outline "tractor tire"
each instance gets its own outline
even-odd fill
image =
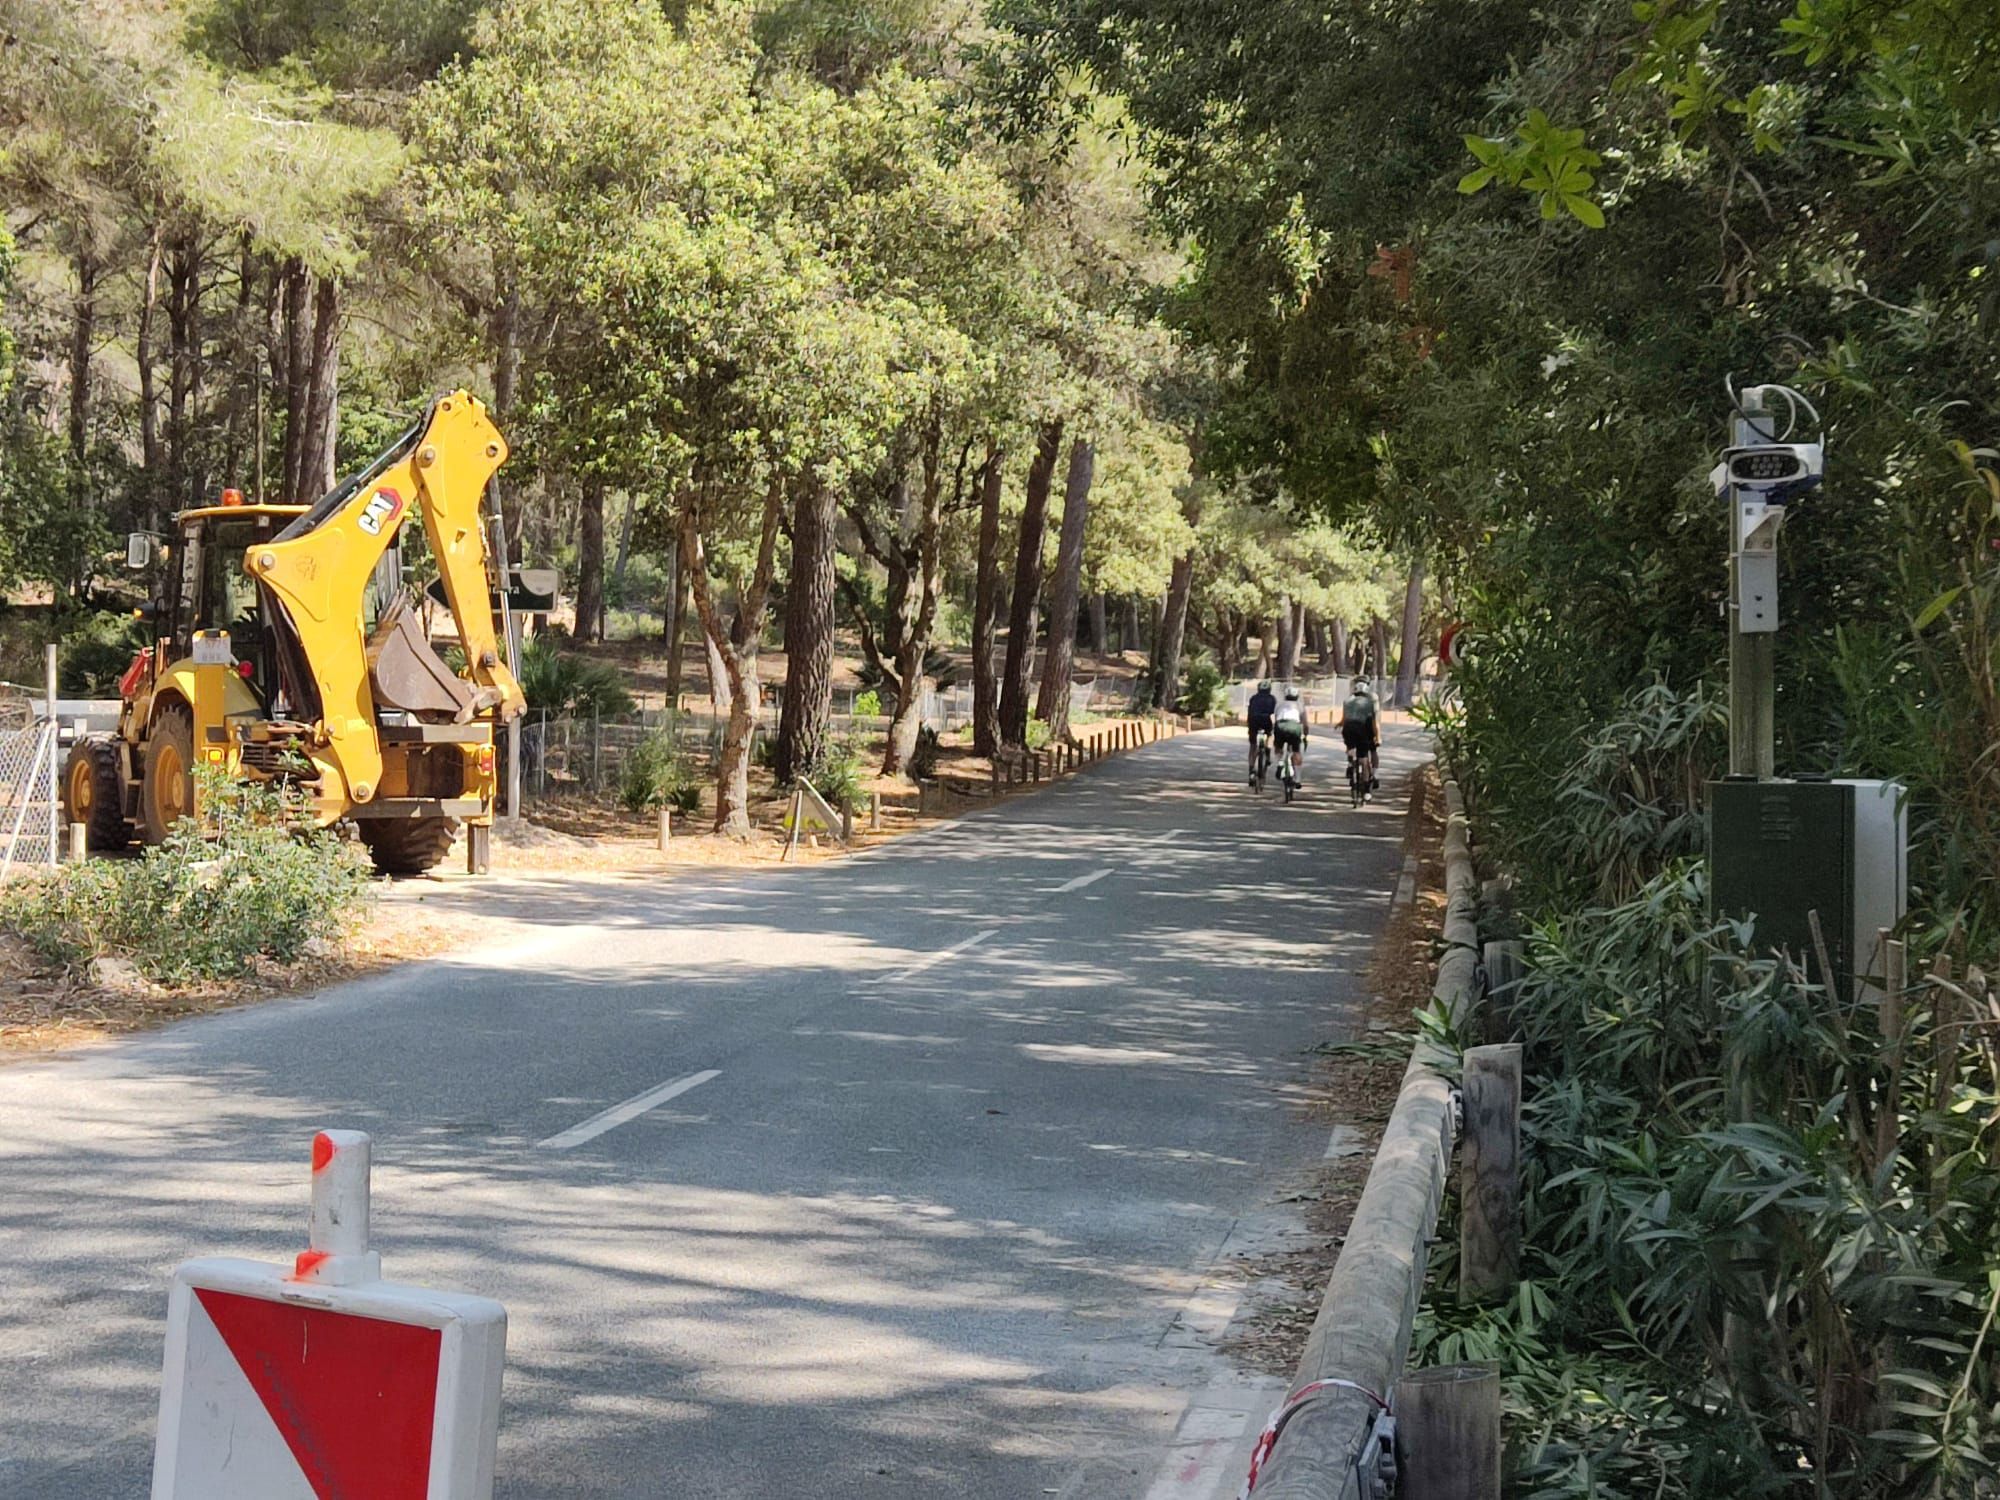
[[[358,835],[369,851],[376,870],[383,875],[412,875],[426,873],[444,860],[451,848],[459,827],[457,820],[448,816],[411,819],[364,819],[357,822]]]
[[[87,847],[93,853],[124,851],[131,839],[131,830],[124,813],[125,786],[118,744],[108,736],[93,734],[76,742],[69,753],[63,776],[63,816],[66,824],[82,823],[86,828]]]
[[[185,706],[175,702],[158,710],[143,746],[139,820],[141,837],[149,846],[163,843],[175,823],[194,814],[193,766],[193,725],[191,713]]]

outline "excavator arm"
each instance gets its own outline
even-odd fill
[[[482,500],[489,479],[507,457],[506,445],[480,402],[462,390],[435,399],[425,416],[367,468],[332,491],[270,542],[251,548],[244,565],[284,614],[279,626],[293,637],[295,668],[309,677],[318,717],[313,756],[324,774],[335,771],[353,802],[368,803],[381,788],[384,756],[377,716],[378,702],[374,665],[384,641],[369,639],[363,608],[368,581],[412,509],[420,515],[466,655],[465,686],[447,681],[461,721],[487,709],[502,723],[526,707],[521,688],[501,656],[490,600]],[[417,647],[435,662],[421,638]]]

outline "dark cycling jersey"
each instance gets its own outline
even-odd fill
[[[1271,728],[1277,706],[1277,697],[1269,691],[1262,691],[1252,695],[1248,702],[1246,712],[1249,726],[1253,731]]]

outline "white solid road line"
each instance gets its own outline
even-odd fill
[[[570,1128],[537,1143],[540,1149],[566,1150],[582,1144],[710,1081],[720,1075],[720,1070],[705,1070],[658,1086],[609,1108]]]
[[[970,949],[997,934],[1000,928],[982,930],[950,947],[932,953],[913,964],[881,979],[880,983],[895,983],[915,977],[942,961]]]
[[[1050,894],[1059,894],[1068,893],[1088,886],[1115,872],[1113,867],[1105,867],[1084,875],[1076,877],[1052,889]]]
[[[1177,827],[1166,831],[1145,842],[1156,844],[1164,844],[1172,842],[1179,837],[1182,830]]]

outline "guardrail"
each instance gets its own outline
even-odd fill
[[[1255,1500],[1388,1500],[1395,1486],[1394,1424],[1388,1400],[1405,1367],[1457,1131],[1457,1108],[1453,1087],[1426,1059],[1426,1042],[1419,1038],[1286,1402],[1274,1417],[1270,1446],[1252,1485]],[[1447,783],[1444,849],[1447,907],[1433,999],[1456,1024],[1479,1002],[1478,887],[1460,789]]]

